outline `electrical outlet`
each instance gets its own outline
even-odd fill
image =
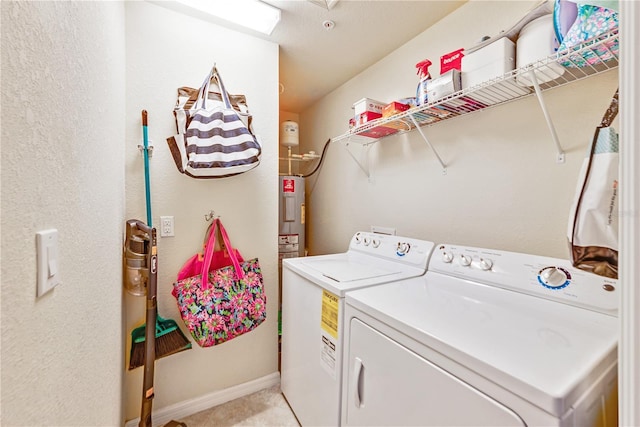
[[[160,237],[174,237],[174,216],[160,216]]]

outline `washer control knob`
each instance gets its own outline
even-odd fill
[[[569,272],[562,268],[558,267],[546,267],[539,272],[538,277],[539,282],[545,287],[553,290],[561,289],[569,285],[570,281],[570,276]]]
[[[365,236],[363,240],[363,242],[365,246],[369,246],[369,245],[371,242],[371,238],[367,236]]]
[[[398,242],[397,249],[397,255],[402,256],[406,255],[410,250],[410,244],[405,242]]]
[[[443,252],[442,255],[442,261],[445,263],[450,263],[453,261],[454,257],[452,253],[448,252]]]
[[[381,242],[380,241],[380,240],[374,238],[372,241],[372,245],[374,248],[378,248],[379,247]]]
[[[356,244],[360,244],[362,240],[361,234],[359,233],[357,233],[354,238]]]
[[[480,258],[478,262],[478,265],[481,270],[486,271],[490,270],[492,268],[493,264],[492,260],[484,258]]]
[[[463,266],[469,266],[471,263],[471,259],[470,257],[463,254],[462,253],[459,257],[459,263]]]

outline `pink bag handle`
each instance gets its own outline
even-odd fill
[[[208,239],[205,250],[204,260],[201,273],[202,281],[202,288],[207,290],[210,286],[207,279],[215,248],[215,244],[218,227],[219,228],[228,254],[232,261],[236,276],[238,280],[244,278],[244,273],[238,260],[234,249],[231,245],[229,238],[220,220],[216,218],[211,232]]]

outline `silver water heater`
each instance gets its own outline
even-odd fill
[[[283,258],[304,256],[305,252],[305,182],[304,178],[296,176],[279,176],[279,263],[281,264]]]

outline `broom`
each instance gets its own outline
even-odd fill
[[[155,304],[155,320],[151,324],[155,323],[155,342],[154,346],[156,359],[171,355],[192,348],[192,344],[182,332],[176,322],[170,319],[166,319],[158,315],[157,308],[157,304]],[[132,342],[129,365],[129,370],[145,365],[145,355],[146,325],[149,321],[141,326],[134,329],[131,334],[132,338]],[[148,146],[148,134],[147,111],[143,109],[142,113],[143,135],[144,146],[143,148],[145,179],[146,201],[147,223],[148,227],[152,229],[152,221],[150,195],[150,183]],[[155,300],[156,296],[154,293],[153,297]]]

